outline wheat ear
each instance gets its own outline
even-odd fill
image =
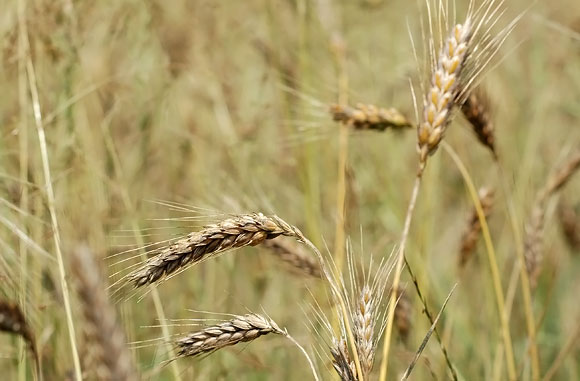
[[[464,268],[467,263],[471,258],[481,232],[481,225],[477,211],[473,208],[467,228],[463,235],[461,240],[459,262],[459,267]],[[490,215],[494,200],[494,192],[492,189],[483,187],[478,192],[479,200],[486,219]]]
[[[333,337],[332,344],[330,348],[330,352],[332,357],[332,363],[333,367],[342,381],[357,381],[357,374],[354,362],[350,358],[346,339],[344,338],[336,339],[338,338]]]
[[[394,108],[384,109],[386,108],[379,108],[371,104],[365,104],[359,103],[355,106],[344,106],[336,104],[331,105],[329,110],[333,120],[342,122],[346,125],[358,130],[374,130],[383,131],[389,128],[398,129],[413,127],[413,124],[400,112]]]
[[[271,319],[255,314],[248,314],[241,316],[235,316],[234,319],[215,325],[207,327],[202,330],[178,339],[175,343],[178,357],[191,357],[200,355],[210,353],[225,347],[232,346],[241,342],[247,342],[252,341],[262,336],[274,333],[286,336],[286,332],[279,328],[277,324]]]
[[[87,341],[86,346],[93,353],[96,378],[100,380],[138,380],[139,378],[135,370],[131,354],[126,345],[125,333],[118,322],[116,312],[110,302],[106,292],[107,288],[103,279],[100,268],[91,251],[86,247],[81,247],[73,252],[72,261],[72,268],[76,281],[76,287],[85,321],[85,336]]]
[[[537,196],[533,206],[531,216],[526,226],[526,235],[524,241],[524,255],[526,268],[530,277],[531,288],[535,288],[542,269],[543,255],[543,234],[546,209],[549,198],[563,187],[580,167],[580,149],[571,155],[566,162],[551,175],[545,185],[540,191]]]
[[[399,336],[403,342],[407,342],[411,327],[412,321],[411,323],[412,306],[411,301],[407,294],[404,290],[398,290],[397,295],[398,300],[397,304],[395,308],[394,317],[395,323]]]
[[[580,217],[573,206],[567,204],[563,201],[560,201],[558,208],[558,214],[561,227],[563,233],[569,246],[576,251],[580,251]]]
[[[425,94],[423,117],[418,129],[418,146],[421,166],[425,165],[428,156],[436,151],[450,121],[451,112],[460,89],[460,76],[465,63],[472,34],[471,23],[469,17],[464,24],[457,24],[445,41],[436,66],[433,71],[429,91]]]
[[[39,362],[39,358],[34,335],[32,329],[28,324],[18,304],[0,300],[0,331],[14,334],[20,336],[26,343],[36,363],[37,369],[38,371],[40,365]]]
[[[491,151],[494,156],[497,156],[495,145],[494,123],[491,117],[491,110],[489,98],[482,88],[480,87],[473,90],[466,99],[461,108],[463,114],[470,124],[479,141]]]
[[[323,277],[321,268],[318,260],[307,253],[299,246],[278,238],[279,239],[264,241],[264,247],[268,248],[271,253],[284,263],[288,265],[287,267],[293,272],[299,274],[319,278]]]
[[[158,283],[173,274],[195,264],[229,250],[246,246],[255,246],[267,240],[275,238],[281,235],[297,237],[302,236],[297,228],[290,225],[277,216],[266,216],[261,213],[253,213],[233,216],[216,224],[206,226],[203,230],[192,233],[174,243],[153,252],[154,256],[146,261],[142,266],[128,275],[128,281],[137,287]]]

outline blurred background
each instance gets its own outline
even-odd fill
[[[54,239],[31,89],[37,87],[40,117],[45,131],[63,257],[67,273],[71,251],[85,242],[102,262],[102,271],[112,275],[133,261],[115,265],[124,250],[183,235],[219,218],[220,213],[260,212],[274,214],[299,227],[323,251],[334,252],[336,234],[340,127],[328,114],[328,105],[343,100],[396,108],[415,122],[410,77],[419,92],[419,71],[408,32],[412,34],[423,63],[421,22],[426,16],[423,2],[367,0],[125,1],[17,0],[5,2],[0,20],[0,202],[0,294],[6,299],[18,301],[35,332],[46,379],[61,379],[71,372],[70,347],[55,254]],[[574,0],[529,1],[509,1],[499,29],[527,10],[481,81],[491,101],[499,162],[478,142],[465,119],[457,115],[445,139],[455,149],[477,185],[495,188],[496,198],[489,220],[505,293],[512,289],[513,307],[510,324],[517,364],[524,380],[530,377],[524,314],[519,282],[513,280],[516,248],[506,206],[512,203],[522,232],[537,194],[552,170],[580,145],[580,5]],[[458,169],[442,149],[430,159],[411,230],[408,254],[431,308],[437,312],[454,283],[460,283],[440,322],[451,357],[463,379],[506,379],[495,300],[484,244],[479,242],[472,260],[460,271],[458,265],[461,238],[469,223],[472,204]],[[324,342],[310,329],[312,294],[321,295],[321,281],[292,274],[262,247],[242,249],[194,267],[157,288],[167,319],[213,317],[195,311],[242,314],[265,311],[315,356],[326,380],[332,377],[329,363]],[[399,131],[349,131],[346,170],[345,232],[361,265],[389,256],[399,240],[417,163],[416,134],[411,129]],[[560,209],[580,211],[580,178],[576,177],[547,205],[544,238],[544,266],[532,296],[542,371],[547,371],[565,345],[572,345],[555,376],[563,380],[580,379],[579,347],[569,338],[578,336],[580,277],[579,249],[563,233]],[[184,379],[297,380],[312,377],[300,352],[284,338],[268,337],[199,359],[181,359],[176,362]],[[393,376],[407,367],[430,325],[407,277],[403,276],[410,302],[408,337],[395,332],[390,362]],[[116,302],[129,343],[163,337],[151,295]],[[0,335],[0,371],[6,379],[32,379],[23,345],[11,335]],[[163,344],[156,342],[132,351],[144,379],[174,380]],[[432,338],[413,375],[414,379],[446,379],[445,365],[437,342]],[[72,292],[72,315],[80,317],[77,296]],[[170,325],[172,335],[197,328]],[[464,14],[467,3],[457,0],[458,15]],[[81,355],[83,344],[79,317],[77,335]]]

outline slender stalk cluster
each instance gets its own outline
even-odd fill
[[[150,284],[154,284],[177,272],[211,257],[229,250],[246,246],[255,246],[267,240],[275,238],[282,235],[300,238],[301,234],[297,228],[288,224],[277,216],[266,216],[260,213],[253,213],[234,216],[212,225],[206,226],[203,230],[191,233],[174,243],[155,251],[153,257],[149,259],[139,268],[128,275],[128,280],[136,287],[141,287]]]
[[[423,119],[418,128],[418,148],[420,156],[420,162],[424,166],[428,156],[436,151],[442,139],[450,119],[450,115],[460,88],[460,77],[468,52],[469,43],[472,35],[470,19],[468,18],[464,24],[456,24],[445,42],[436,65],[433,71],[429,91],[425,94]]]
[[[255,314],[248,314],[243,316],[235,316],[232,320],[224,322],[220,324],[207,327],[200,331],[191,334],[179,339],[176,341],[177,353],[178,357],[194,356],[209,353],[225,347],[232,346],[241,342],[247,342],[252,341],[262,336],[273,333],[286,336],[286,332],[279,328],[277,324],[271,319]]]
[[[414,125],[400,112],[394,108],[384,109],[386,108],[379,108],[371,104],[368,105],[359,103],[355,107],[347,106],[343,106],[336,104],[330,105],[330,110],[333,120],[342,122],[349,126],[359,130],[374,130],[383,131],[389,128],[399,129],[412,127]]]

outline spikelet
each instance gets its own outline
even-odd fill
[[[215,325],[206,327],[202,330],[177,339],[175,343],[178,357],[193,357],[198,355],[211,353],[222,348],[235,345],[241,342],[247,342],[252,341],[262,336],[270,334],[278,334],[286,336],[286,332],[279,328],[277,324],[271,319],[253,313],[242,316],[235,316],[234,319]]]
[[[332,343],[330,350],[332,358],[332,363],[335,370],[339,376],[342,381],[357,381],[356,371],[354,362],[351,359],[348,350],[347,343],[345,338],[338,339],[333,336]]]
[[[580,251],[580,216],[572,205],[567,204],[563,201],[560,201],[558,208],[558,214],[561,228],[564,235],[569,246],[576,252]]]
[[[128,274],[127,278],[136,288],[151,284],[155,284],[173,274],[190,266],[229,250],[247,246],[255,246],[267,240],[275,238],[281,235],[294,237],[300,240],[302,235],[298,229],[288,224],[276,216],[266,216],[260,213],[253,213],[233,216],[216,224],[206,226],[203,230],[191,233],[174,243],[153,252],[154,256],[147,260],[140,268]]]
[[[91,361],[90,365],[94,370],[96,380],[138,380],[130,352],[126,346],[125,334],[118,322],[115,310],[109,301],[100,268],[90,250],[85,247],[80,247],[73,254],[72,268],[76,279],[77,290],[85,321],[84,327],[86,342],[87,355]]]
[[[411,328],[411,324],[412,306],[411,301],[407,295],[406,291],[400,290],[397,293],[398,301],[394,313],[395,325],[397,329],[399,336],[403,342],[407,342]]]
[[[490,150],[495,157],[496,155],[494,129],[494,125],[491,116],[491,111],[489,99],[481,87],[479,87],[470,92],[465,101],[461,107],[461,111],[470,124],[479,141]]]
[[[353,315],[353,330],[357,351],[361,364],[361,369],[365,378],[369,375],[373,367],[375,351],[374,333],[376,314],[376,307],[374,301],[374,296],[370,287],[366,283],[362,288],[358,299],[355,312]]]
[[[459,259],[459,267],[463,269],[472,256],[476,246],[481,230],[481,226],[477,212],[473,207],[468,226],[462,237]],[[483,187],[479,191],[479,199],[486,219],[490,215],[494,200],[494,192],[492,189]]]
[[[309,276],[317,278],[321,278],[323,277],[320,265],[317,259],[303,250],[302,246],[277,238],[279,239],[265,241],[263,245],[274,255],[279,259],[288,265],[289,270],[296,274]]]
[[[552,196],[565,185],[580,166],[580,149],[572,154],[568,160],[548,178],[548,181],[538,194],[532,210],[531,216],[526,226],[526,234],[524,242],[524,255],[526,268],[530,277],[530,283],[533,289],[537,284],[538,277],[541,273],[543,258],[543,232],[544,228],[546,207],[549,199]]]
[[[36,348],[34,335],[23,314],[19,306],[15,303],[8,302],[0,299],[0,331],[14,334],[20,336],[25,341],[38,366],[38,353]]]
[[[420,162],[423,167],[429,155],[434,153],[442,139],[450,119],[451,113],[460,89],[461,74],[465,64],[472,35],[471,22],[469,16],[463,25],[458,23],[444,42],[444,45],[432,74],[430,87],[425,95],[423,117],[418,129],[418,149],[420,156]]]
[[[343,106],[336,104],[331,105],[329,109],[331,115],[334,121],[339,121],[351,126],[355,129],[364,130],[374,130],[383,131],[389,128],[399,129],[412,127],[413,125],[404,115],[394,108],[384,109],[386,108],[378,108],[371,104],[364,104],[358,103],[355,107],[347,106]]]

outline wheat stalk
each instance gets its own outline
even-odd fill
[[[264,241],[263,245],[274,255],[289,266],[287,266],[292,272],[317,278],[323,278],[322,271],[317,259],[308,254],[299,246],[278,238],[279,239]]]
[[[414,125],[400,112],[394,108],[384,109],[386,108],[379,108],[371,104],[365,104],[359,103],[354,106],[342,105],[334,104],[330,106],[329,111],[333,120],[342,122],[348,126],[352,126],[354,129],[365,130],[374,130],[383,131],[389,128],[399,129],[412,127]]]
[[[472,90],[461,107],[461,111],[470,124],[479,141],[490,150],[494,156],[496,156],[494,126],[491,116],[491,109],[489,99],[487,95],[481,87]]]
[[[252,341],[262,336],[274,333],[286,336],[286,332],[279,328],[277,324],[271,319],[253,313],[240,316],[235,316],[234,319],[215,325],[207,327],[202,330],[178,339],[175,343],[178,357],[192,357],[213,352],[222,348],[235,345],[241,342],[247,342]]]
[[[90,250],[84,246],[73,252],[72,263],[72,269],[76,279],[77,290],[80,300],[85,321],[85,334],[87,341],[86,346],[89,351],[93,352],[95,363],[96,378],[100,380],[138,380],[139,378],[135,370],[131,355],[126,346],[125,334],[118,322],[115,310],[109,301],[100,268]]]
[[[472,256],[479,237],[481,232],[481,225],[477,211],[473,208],[467,228],[462,237],[460,246],[459,267],[463,269]],[[486,218],[490,215],[494,199],[494,192],[492,189],[483,187],[478,191],[478,195],[484,215]]]
[[[173,243],[154,252],[154,256],[146,261],[142,266],[127,276],[128,281],[136,287],[158,283],[173,274],[195,264],[229,250],[246,246],[255,246],[265,241],[282,235],[300,238],[302,235],[296,227],[290,225],[276,216],[266,216],[260,213],[253,213],[233,216],[216,224],[206,226],[203,230],[191,233],[185,237]]]

